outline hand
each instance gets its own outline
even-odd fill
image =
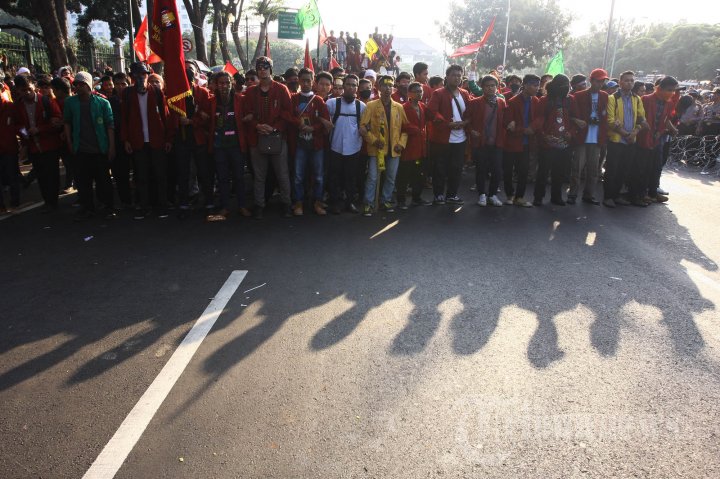
[[[125,141],[124,145],[126,153],[128,154],[132,154],[133,152],[132,146],[131,145],[129,141]]]
[[[530,127],[526,128],[525,128],[523,132],[526,135],[531,136],[535,134],[534,130]]]
[[[192,124],[192,120],[188,119],[185,115],[184,117],[180,117],[180,121],[179,119],[180,125],[185,126]]]
[[[172,143],[166,141],[164,149],[165,153],[169,153],[172,149]]]
[[[50,121],[52,126],[54,127],[58,127],[62,126],[64,122],[63,121],[62,119],[54,117],[52,117]]]
[[[403,152],[404,148],[403,146],[398,144],[394,148],[395,153],[401,154]]]
[[[38,134],[39,132],[38,128],[36,127],[32,127],[28,129],[28,133],[33,136]]]
[[[300,132],[305,133],[313,133],[314,130],[313,127],[312,127],[308,125],[302,125],[300,128]]]
[[[381,140],[377,139],[379,140],[375,140],[374,144],[373,142],[373,146],[374,146],[379,149],[384,147],[385,145],[385,143]]]
[[[242,119],[243,122],[248,122],[252,120],[253,118],[253,114],[246,114]]]
[[[514,132],[515,130],[515,121],[511,121],[507,126],[507,130]]]
[[[205,112],[204,111],[200,111],[198,114],[199,114],[201,119],[204,121],[208,120],[209,119],[209,115]]]
[[[480,133],[479,132],[475,130],[471,130],[470,133],[473,137],[478,138],[480,137]]]
[[[573,119],[574,123],[580,128],[582,129],[586,127],[587,125],[588,124],[584,121],[579,119]]]

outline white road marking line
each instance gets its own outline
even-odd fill
[[[232,271],[225,283],[185,337],[170,359],[128,415],[114,435],[85,474],[82,479],[112,479],[122,465],[166,397],[217,320],[226,305],[246,276],[247,271]]]
[[[244,294],[249,292],[260,288],[266,285],[268,283],[263,283],[263,284],[256,286],[248,290],[244,291]]]

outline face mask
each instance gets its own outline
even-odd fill
[[[366,100],[370,98],[371,94],[371,90],[364,90],[360,92],[359,93],[360,98]]]
[[[510,88],[513,94],[516,94],[519,90],[521,85],[514,83],[510,85]]]

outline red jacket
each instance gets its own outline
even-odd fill
[[[36,92],[35,117],[36,126],[39,131],[38,135],[28,138],[24,138],[21,134],[23,145],[29,147],[29,153],[39,153],[61,149],[63,145],[61,138],[62,124],[62,114],[59,107],[54,99],[50,98],[44,101],[42,93]],[[14,103],[15,111],[15,117],[16,133],[23,129],[29,130],[30,126],[24,99]],[[60,126],[55,126],[51,123],[54,117],[61,123]],[[45,111],[45,106],[46,102],[50,111]]]
[[[5,155],[16,155],[18,152],[18,145],[17,128],[15,124],[15,108],[10,96],[9,90],[3,90],[0,94],[0,154]]]
[[[481,96],[470,100],[466,113],[465,118],[470,121],[466,129],[468,133],[468,138],[470,138],[472,147],[480,147],[484,146],[485,137],[484,133],[485,123],[485,114],[488,103],[485,97]],[[503,148],[505,142],[506,130],[503,120],[506,108],[505,100],[501,98],[496,98],[497,102],[496,117],[496,126],[495,147]],[[480,137],[476,137],[470,131],[475,131],[480,133]]]
[[[193,129],[193,135],[197,145],[204,145],[208,142],[207,129],[208,120],[203,118],[197,113],[201,111],[207,111],[207,104],[210,100],[210,93],[208,89],[195,85],[192,88],[193,95],[192,97],[195,104],[195,113],[191,118]],[[180,132],[180,115],[173,111],[170,111],[167,123],[168,133],[169,138],[173,141]]]
[[[569,147],[571,143],[572,137],[575,133],[575,125],[570,120],[570,109],[571,99],[568,95],[563,101],[562,116],[562,126],[556,120],[557,116],[552,110],[551,106],[548,104],[549,100],[549,96],[545,96],[540,99],[537,109],[537,123],[538,127],[535,130],[542,148],[552,148],[548,141],[548,136],[553,135],[562,135]],[[558,132],[559,125],[563,127],[564,131]]]
[[[148,84],[147,89],[147,111],[150,146],[154,149],[163,149],[166,143],[171,139],[166,130],[166,123],[168,116],[168,111],[163,93],[155,89],[152,85]],[[123,92],[122,113],[121,140],[130,142],[133,151],[141,150],[144,146],[144,139],[140,109],[136,86],[126,88]]]
[[[407,132],[408,138],[406,146],[401,155],[400,161],[416,161],[426,158],[427,154],[426,150],[427,146],[426,128],[427,118],[427,107],[421,102],[417,102],[420,110],[420,115],[418,115],[411,102],[407,102],[403,106],[408,122],[407,124],[402,126],[402,132]]]
[[[426,105],[428,104],[432,96],[433,90],[427,83],[423,83],[425,84],[422,84],[423,91],[423,95],[421,101]]]
[[[402,96],[398,89],[392,93],[391,98],[392,100],[401,104],[402,105],[404,105],[408,100],[407,96]]]
[[[592,113],[592,93],[590,89],[586,89],[573,94],[570,109],[570,117],[581,120],[588,124]],[[599,119],[598,141],[597,145],[605,145],[607,142],[607,134],[608,130],[607,119],[607,114],[608,94],[601,90],[598,94],[597,114]],[[575,132],[573,136],[573,145],[584,145],[586,140],[588,131],[588,125],[583,128],[579,128],[575,124]]]
[[[518,94],[508,101],[503,119],[503,123],[506,129],[511,122],[515,122],[515,127],[514,131],[507,130],[504,143],[504,150],[510,152],[522,152],[524,147],[523,142],[525,136],[523,132],[524,130],[524,100],[525,96],[522,94]],[[530,100],[529,127],[536,130],[538,125],[538,107],[539,99],[533,95]],[[528,146],[533,147],[534,135],[528,138]]]
[[[434,143],[443,144],[448,144],[451,131],[448,125],[453,121],[453,94],[446,88],[439,88],[433,92],[433,94],[428,105],[428,120],[433,122],[430,132],[430,141]],[[470,100],[469,94],[466,90],[459,88],[459,91],[464,101],[466,110]],[[462,110],[461,115],[466,112]]]
[[[303,118],[307,118],[313,128],[313,145],[315,150],[323,149],[325,142],[325,130],[320,118],[330,120],[328,109],[324,101],[316,94],[300,116],[299,107],[301,93],[294,93],[291,98],[292,110],[292,120],[288,126],[288,142],[290,151],[294,152],[298,138],[299,130]]]
[[[247,152],[247,136],[246,134],[247,124],[241,120],[246,114],[243,109],[243,99],[242,95],[238,93],[233,93],[233,110],[236,128],[236,135],[241,151]],[[214,148],[214,140],[215,130],[217,123],[217,96],[211,96],[208,101],[204,103],[204,112],[208,115],[206,137],[209,152],[212,152]]]
[[[660,120],[656,126],[655,121],[657,110],[657,106],[658,96],[654,93],[641,97],[645,111],[645,117],[650,129],[642,129],[638,135],[637,142],[640,147],[646,149],[654,149],[659,143],[660,137],[667,132],[667,120],[671,118],[674,112],[676,104],[679,99],[679,93],[677,93],[669,100],[665,102],[663,111],[660,115]]]
[[[267,124],[279,131],[285,133],[288,122],[292,122],[292,106],[289,92],[286,86],[278,82],[273,81],[268,91],[269,111],[263,113],[262,108],[263,98],[261,94],[260,84],[254,85],[247,89],[243,97],[243,110],[246,114],[253,114],[253,119],[247,123],[247,137],[249,147],[255,147],[258,143],[258,134],[256,128],[258,124]]]

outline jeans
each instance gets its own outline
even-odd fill
[[[82,207],[87,211],[94,211],[93,182],[97,192],[97,196],[105,208],[113,208],[113,192],[109,169],[110,164],[106,154],[78,152],[74,156],[76,170],[75,171],[75,178],[77,185],[79,200]]]
[[[214,201],[210,163],[207,151],[207,145],[200,145],[190,144],[183,142],[176,142],[175,147],[174,145],[177,176],[179,206],[186,209],[189,205],[191,173],[191,162],[195,163],[198,181],[202,193],[205,206],[208,207],[212,206]]]
[[[229,209],[230,205],[231,183],[235,188],[235,192],[239,208],[245,208],[245,202],[244,174],[245,164],[245,156],[241,151],[239,146],[234,147],[217,147],[214,151],[214,159],[220,193],[220,207],[223,209]]]
[[[565,179],[565,173],[570,163],[571,148],[567,147],[562,149],[550,148],[541,149],[535,185],[534,197],[536,201],[544,199],[546,191],[548,172],[551,176],[551,201],[558,201],[562,200],[562,185]]]
[[[324,153],[323,149],[315,150],[298,147],[296,151],[294,167],[295,171],[294,180],[294,187],[295,201],[302,202],[304,198],[305,174],[308,162],[310,162],[312,170],[314,186],[314,200],[322,200],[324,185],[324,161]]]
[[[595,190],[598,178],[600,151],[600,145],[588,143],[574,147],[574,155],[572,160],[570,182],[568,197],[576,198],[582,186],[582,198],[591,199],[595,197]],[[581,185],[583,177],[584,173],[584,186]]]
[[[3,198],[3,185],[9,186],[10,190],[10,206],[15,207],[19,206],[20,200],[20,175],[17,154],[4,154],[0,156],[0,208],[4,208],[5,206]]]
[[[517,198],[523,198],[525,194],[527,185],[530,159],[529,147],[525,145],[522,152],[504,152],[503,166],[504,172],[504,187],[505,193],[508,198],[513,196]],[[517,187],[513,189],[513,171],[515,172],[517,183]]]
[[[502,164],[503,153],[501,149],[491,145],[472,149],[472,157],[476,167],[476,182],[478,195],[486,194],[491,197],[496,194],[503,175]],[[488,173],[490,174],[489,189],[486,191],[485,186]]]
[[[392,196],[395,186],[395,180],[399,164],[399,157],[385,157],[385,178],[382,187],[380,199],[381,204],[392,200]],[[377,156],[369,157],[367,178],[365,188],[365,203],[369,205],[374,204],[376,186],[378,179]]]
[[[448,198],[457,196],[460,182],[466,146],[466,142],[461,143],[435,144],[432,150],[434,154],[433,163],[434,161],[433,182],[433,189],[435,197],[445,194]]]

